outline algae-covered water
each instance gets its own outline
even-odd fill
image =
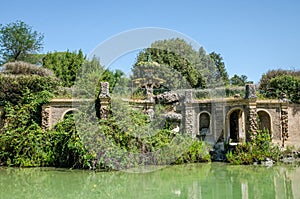
[[[100,198],[98,199],[111,198],[119,199],[161,198],[165,199],[172,198],[202,199],[219,198],[225,199],[238,198],[248,199],[252,198],[275,199],[291,198],[300,199],[300,166],[274,166],[269,168],[260,166],[235,166],[219,163],[196,164],[173,166],[166,167],[152,172],[142,173],[131,173],[122,171],[112,172],[96,172],[84,170],[73,170],[49,168],[0,168],[0,199],[21,198],[46,198],[61,198],[65,199],[70,198]]]

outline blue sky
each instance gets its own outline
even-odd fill
[[[87,0],[83,1],[57,0],[45,1],[23,0],[1,1],[0,23],[5,24],[17,20],[21,20],[32,26],[34,30],[44,33],[44,53],[51,51],[77,50],[82,49],[87,56],[97,45],[114,35],[131,29],[147,27],[157,27],[170,29],[178,31],[190,37],[203,46],[208,53],[214,51],[221,54],[230,76],[237,74],[246,74],[250,80],[258,81],[262,74],[270,69],[284,68],[289,69],[300,69],[299,49],[300,43],[300,1],[294,0],[281,1],[277,0],[254,0],[250,1],[234,0],[211,0],[207,1],[195,0],[178,1],[174,0],[130,1],[113,1]],[[113,64],[126,71],[134,61],[133,54],[127,58],[120,59]]]

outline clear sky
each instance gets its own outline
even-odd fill
[[[220,53],[224,60],[229,76],[246,74],[250,80],[257,82],[262,74],[268,70],[280,68],[291,69],[300,69],[300,0],[211,0],[187,0],[183,1],[169,0],[133,1],[95,0],[53,0],[49,1],[35,0],[1,0],[0,24],[5,24],[20,19],[45,35],[43,52],[68,50],[72,51],[81,49],[87,55],[100,43],[114,35],[131,29],[147,27],[158,27],[176,30],[194,39],[209,53],[213,51]],[[120,69],[126,65],[130,65],[130,62],[120,59]]]

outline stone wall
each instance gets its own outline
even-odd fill
[[[63,119],[66,113],[76,110],[76,104],[80,105],[80,100],[68,99],[52,99],[50,102],[50,103],[43,105],[42,110],[42,128],[45,129],[51,129],[55,124]]]
[[[286,140],[286,144],[290,145],[294,145],[298,148],[300,148],[300,104],[289,104],[288,113],[288,122],[289,130],[288,128],[289,137],[287,141]]]
[[[182,120],[181,123],[184,127],[184,131],[194,137],[199,137],[211,143],[229,141],[231,130],[231,121],[230,115],[234,112],[240,114],[237,124],[239,141],[242,142],[255,138],[255,134],[249,134],[250,130],[256,132],[259,128],[259,120],[257,120],[257,113],[261,111],[266,118],[262,121],[266,123],[269,119],[269,124],[264,124],[264,126],[269,126],[273,141],[281,144],[283,141],[283,136],[286,135],[286,145],[296,145],[300,147],[300,105],[290,104],[286,101],[274,100],[258,100],[254,94],[255,88],[248,85],[247,89],[249,93],[246,95],[247,99],[239,98],[216,99],[198,100],[194,101],[192,91],[185,91],[184,95],[177,95],[173,93],[169,94],[160,95],[155,98],[156,103],[161,103],[172,104],[173,108],[172,114],[181,115]],[[58,121],[62,119],[67,112],[75,110],[81,104],[80,100],[68,99],[53,99],[50,103],[43,106],[42,117],[43,115],[42,125],[44,129],[53,127]],[[100,118],[103,119],[107,118],[108,107],[110,100],[107,83],[101,83],[101,91],[98,97],[100,105]],[[136,108],[147,110],[153,108],[155,102],[150,102],[146,100],[134,101],[129,100],[129,104]],[[200,113],[207,113],[209,116],[209,128],[200,133]],[[1,106],[0,111],[1,114]]]
[[[56,124],[64,118],[64,117],[67,113],[77,111],[80,106],[84,106],[88,104],[88,106],[98,107],[100,108],[96,112],[96,108],[94,115],[98,111],[100,115],[99,114],[100,119],[104,119],[107,118],[108,114],[108,109],[110,101],[109,88],[109,84],[106,82],[100,82],[100,90],[97,101],[96,99],[53,99],[47,104],[43,105],[41,114],[42,116],[42,127],[45,131],[45,129],[50,129]],[[94,103],[99,103],[98,106]]]
[[[278,104],[278,100],[259,100],[257,103],[257,111],[264,111],[268,113],[271,119],[271,128],[272,138],[275,142],[276,141],[280,142],[281,138],[281,106],[279,102]]]

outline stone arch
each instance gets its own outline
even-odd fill
[[[259,129],[262,130],[267,129],[269,132],[271,136],[272,134],[272,119],[270,113],[266,110],[262,109],[258,109],[257,112],[257,113],[259,120]]]
[[[198,132],[200,136],[204,136],[210,134],[211,134],[211,117],[210,113],[206,111],[203,111],[198,114]]]
[[[242,142],[246,140],[245,125],[245,114],[243,109],[241,108],[233,108],[227,113],[226,120],[226,131],[227,129],[226,135],[227,141],[231,140],[230,141],[235,143],[240,142]]]
[[[66,115],[73,114],[73,113],[79,111],[75,108],[72,108],[68,109],[62,113],[61,118],[62,121],[64,119]]]

